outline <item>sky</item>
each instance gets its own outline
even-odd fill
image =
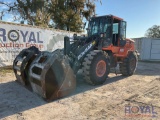
[[[146,30],[154,25],[160,25],[160,0],[100,0],[102,1],[102,5],[100,2],[96,2],[96,12],[97,16],[106,15],[110,14],[123,18],[126,22],[127,20],[127,37],[129,38],[133,38],[144,37]],[[3,20],[9,22],[13,22],[12,17],[12,15],[11,14],[4,17]],[[0,12],[3,8],[4,10],[4,6],[0,5]],[[13,1],[11,0],[5,0],[3,1],[9,2]]]
[[[144,37],[146,30],[154,25],[160,25],[160,0],[100,0],[102,1],[102,5],[101,6],[100,2],[96,2],[96,12],[97,16],[111,14],[119,17],[125,19],[123,20],[127,21],[127,37],[129,38],[133,38]]]

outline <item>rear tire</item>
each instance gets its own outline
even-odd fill
[[[84,57],[83,67],[82,67],[84,79],[86,80],[86,82],[92,85],[96,85],[103,84],[106,80],[106,79],[108,76],[110,69],[109,60],[107,54],[105,54],[101,51],[99,50],[94,50],[87,54],[85,58]]]
[[[132,53],[129,53],[128,57],[123,60],[123,63],[120,63],[119,66],[120,71],[123,76],[129,76],[133,75],[136,69],[138,60],[137,55],[135,52],[130,52]]]

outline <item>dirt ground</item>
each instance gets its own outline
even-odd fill
[[[107,80],[103,85],[99,86],[93,86],[89,85],[83,81],[80,75],[77,80],[77,88],[72,95],[65,98],[48,103],[35,94],[31,92],[25,88],[15,81],[16,79],[12,71],[10,70],[0,70],[0,119],[5,120],[83,120],[87,119],[96,120],[102,119],[107,120],[160,120],[160,63],[139,62],[136,73],[130,77],[124,77],[119,74],[117,76],[113,73],[109,74],[109,78]]]

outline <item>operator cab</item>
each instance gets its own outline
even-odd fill
[[[111,15],[108,15],[106,16],[92,17],[90,21],[89,22],[88,29],[89,27],[88,31],[88,35],[89,37],[91,36],[104,34],[103,37],[104,35],[106,42],[105,40],[106,44],[103,46],[108,46],[112,44],[115,46],[124,46],[126,43],[126,22],[121,18]]]
[[[124,46],[126,42],[125,39],[126,41],[126,22],[122,20],[124,19],[114,16],[112,16],[113,23],[112,28],[112,44],[115,46]]]

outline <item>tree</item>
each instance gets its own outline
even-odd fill
[[[34,25],[48,27],[54,27],[58,29],[68,30],[77,32],[81,32],[83,27],[83,20],[86,19],[88,20],[91,16],[95,15],[95,1],[102,1],[100,0],[15,0],[12,4],[8,4],[5,2],[0,2],[8,7],[8,12],[11,12],[17,15],[18,13],[19,17],[18,20],[24,21],[26,20],[30,25]],[[54,24],[55,25],[49,23],[51,23],[51,20]]]
[[[156,25],[153,26],[147,30],[145,36],[151,38],[160,38],[160,26]]]
[[[18,11],[20,14],[20,15],[23,19],[28,21],[28,24],[33,25],[47,27],[49,25],[51,14],[47,11],[49,10],[48,7],[48,0],[17,0],[17,3]]]
[[[51,4],[50,9],[51,13],[53,13],[53,17],[52,18],[55,23],[56,23],[55,26],[60,29],[64,29],[73,31],[80,32],[82,30],[83,24],[83,20],[86,19],[88,20],[89,18],[90,17],[95,14],[95,0],[51,0]]]
[[[49,4],[48,1],[50,0],[15,0],[15,1],[11,3],[3,2],[1,1],[0,3],[6,6],[8,8],[4,11],[6,12],[13,13],[15,15],[14,18],[15,20],[26,21],[29,25],[33,25],[47,27],[49,26],[49,23],[51,19],[51,14],[47,11],[49,11],[49,7],[48,9]]]

